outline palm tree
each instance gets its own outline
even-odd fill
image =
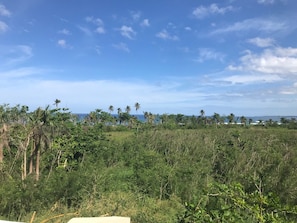
[[[114,110],[114,108],[111,104],[108,109],[110,112],[111,114]]]
[[[206,120],[205,116],[205,112],[202,108],[200,111],[200,115],[199,119],[201,120],[204,125],[206,125],[207,120]]]
[[[140,105],[137,101],[134,106],[136,110],[136,112],[140,109]]]
[[[8,139],[8,127],[6,123],[3,123],[0,129],[0,166],[2,162],[3,163],[4,156],[3,153],[5,147],[9,148]],[[1,165],[0,168],[1,170]]]
[[[241,116],[240,119],[242,125],[246,126],[246,124],[247,118],[245,116]]]
[[[129,114],[131,110],[131,108],[128,104],[125,109],[125,111]]]
[[[44,110],[40,108],[34,111],[31,117],[32,135],[33,142],[32,147],[31,155],[30,158],[30,162],[29,173],[33,173],[34,163],[35,161],[35,172],[36,180],[39,180],[40,172],[40,167],[41,153],[45,150],[49,148],[51,144],[51,135],[55,132],[51,130],[52,126],[52,113],[56,111],[57,110],[49,110],[49,106],[47,106]]]
[[[3,156],[4,148],[9,148],[8,139],[9,120],[9,109],[8,104],[4,104],[6,105],[0,106],[0,165],[3,163],[4,155]],[[1,169],[1,165],[0,167]]]
[[[57,109],[60,102],[61,104],[61,100],[57,99],[54,101],[54,105],[56,106]]]
[[[217,128],[217,126],[220,122],[220,118],[221,119],[219,114],[218,113],[214,113],[213,118],[214,121],[216,125]]]
[[[201,117],[204,117],[205,113],[206,112],[202,109],[201,108],[200,113]]]
[[[229,124],[233,124],[234,122],[235,115],[232,113],[230,113],[230,114],[227,118],[229,122]]]

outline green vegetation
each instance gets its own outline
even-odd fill
[[[131,221],[144,223],[157,222],[168,223],[221,222],[297,222],[297,164],[297,120],[281,118],[281,125],[270,120],[253,125],[244,116],[236,120],[234,113],[222,118],[217,112],[211,117],[206,117],[203,110],[196,116],[166,114],[160,115],[144,112],[145,122],[141,122],[130,114],[132,108],[128,105],[123,113],[118,107],[116,117],[111,114],[115,107],[109,106],[109,113],[97,108],[82,119],[63,108],[59,108],[60,100],[56,99],[54,108],[39,108],[32,112],[25,106],[14,106],[4,105],[0,106],[0,219],[30,221],[32,214],[36,212],[33,222],[65,222],[73,216],[90,216],[113,215],[131,216]],[[136,113],[140,108],[140,103],[135,103]]]

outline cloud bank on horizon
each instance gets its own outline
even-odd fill
[[[124,109],[127,105],[132,106],[137,102],[141,105],[141,110],[156,113],[181,113],[196,116],[202,108],[209,116],[215,112],[223,115],[233,113],[237,115],[297,115],[297,31],[296,16],[297,0],[255,0],[249,1],[227,0],[212,2],[208,0],[196,1],[169,0],[143,2],[132,0],[120,2],[113,0],[94,1],[90,0],[78,0],[70,5],[67,1],[26,0],[2,0],[0,4],[0,104],[8,103],[12,106],[19,104],[28,106],[33,110],[40,106],[52,105],[55,99],[61,100],[61,105],[76,113],[87,113],[98,108],[108,111],[110,105]]]

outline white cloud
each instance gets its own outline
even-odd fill
[[[96,33],[103,34],[105,33],[105,29],[102,27],[97,27],[95,31]]]
[[[150,25],[150,23],[148,19],[144,19],[141,23],[140,25],[143,27],[149,27]]]
[[[20,63],[24,62],[29,59],[33,56],[32,48],[30,46],[26,45],[18,45],[14,46],[9,45],[7,46],[0,46],[0,65],[3,66],[9,66],[16,65]]]
[[[0,33],[3,33],[7,31],[8,29],[8,25],[5,23],[1,21],[0,22]]]
[[[274,0],[258,0],[257,2],[260,4],[272,4],[276,1]]]
[[[12,78],[17,78],[31,76],[36,74],[40,74],[45,71],[42,69],[37,68],[33,67],[21,67],[23,68],[18,68],[6,71],[0,71],[0,79],[5,80],[10,80]]]
[[[127,38],[132,39],[133,39],[133,38],[136,34],[136,33],[132,28],[132,27],[127,26],[123,25],[119,30],[120,30],[121,35]]]
[[[96,47],[95,45],[95,50],[98,55],[102,54],[101,53],[101,47],[97,45]]]
[[[241,64],[238,66],[229,66],[229,70],[249,71],[258,72],[266,74],[274,74],[286,76],[289,75],[293,75],[297,76],[297,48],[285,48],[277,47],[272,49],[265,49],[262,53],[258,54],[253,53],[249,51],[246,51],[246,54],[240,58]]]
[[[187,26],[188,27],[183,28],[187,31],[191,31],[192,29],[192,28]]]
[[[59,46],[65,49],[71,49],[72,47],[65,41],[67,40],[61,39],[57,41],[58,46]]]
[[[78,26],[79,30],[81,30],[84,34],[88,36],[92,36],[92,31],[89,31],[91,30],[87,28],[82,26]]]
[[[11,14],[12,13],[8,10],[6,8],[3,4],[0,4],[0,14],[1,16],[5,16],[9,17]]]
[[[70,31],[66,29],[61,29],[63,30],[59,30],[58,33],[60,34],[67,35],[71,35],[71,32]]]
[[[103,34],[105,33],[104,25],[103,21],[99,18],[95,18],[91,16],[87,17],[86,16],[85,20],[90,23],[94,24],[96,26],[95,31],[96,33]]]
[[[112,105],[117,108],[118,107],[124,108],[128,105],[133,106],[136,101],[142,104],[141,109],[153,112],[161,112],[172,111],[177,108],[181,109],[185,109],[184,106],[193,106],[193,102],[205,96],[205,95],[199,92],[194,92],[190,90],[186,90],[178,93],[175,88],[176,83],[167,82],[166,85],[159,86],[155,84],[151,84],[142,82],[120,81],[104,80],[79,81],[37,80],[32,79],[28,80],[23,79],[22,81],[15,81],[13,85],[0,88],[0,100],[12,104],[23,104],[28,105],[31,110],[47,104],[51,104],[58,97],[61,101],[61,105],[69,108],[75,112],[89,112],[97,108],[103,109],[107,111],[109,106]],[[108,95],[108,97],[92,97],[95,95]],[[1,95],[7,95],[4,99]],[[10,91],[9,95],[4,93]],[[166,106],[166,111],[162,110]]]
[[[89,16],[85,18],[86,21],[92,23],[97,26],[103,26],[103,21],[99,18],[95,18],[91,16]]]
[[[228,11],[232,11],[235,9],[231,6],[229,6],[220,8],[216,5],[218,4],[211,4],[211,5],[207,7],[203,6],[200,6],[195,9],[192,13],[196,18],[201,19],[202,19],[210,15],[220,14],[222,15],[228,12]]]
[[[166,40],[172,40],[176,41],[179,40],[178,36],[169,34],[167,31],[168,30],[163,29],[165,30],[163,30],[160,32],[156,34],[156,37]]]
[[[218,79],[220,80],[228,82],[230,82],[233,84],[243,84],[260,83],[264,83],[262,82],[270,83],[279,81],[284,80],[277,75],[232,75],[234,76],[229,76],[224,78]]]
[[[197,59],[195,61],[202,63],[203,62],[206,60],[218,60],[222,62],[224,59],[225,55],[222,53],[216,51],[212,49],[206,48],[200,48],[199,51],[199,55]]]
[[[270,38],[263,38],[255,37],[257,38],[253,38],[246,41],[248,42],[255,45],[259,47],[264,47],[262,48],[273,46],[275,42],[274,39]]]
[[[271,20],[258,18],[254,18],[252,19],[247,19],[241,22],[237,22],[232,25],[222,28],[216,30],[211,33],[212,34],[218,34],[232,32],[241,31],[245,31],[254,30],[264,32],[273,32],[278,31],[285,30],[288,28],[286,23],[281,21]]]
[[[130,52],[130,50],[126,44],[124,43],[121,43],[117,44],[113,44],[112,46],[117,49],[120,50],[127,52]]]
[[[137,11],[135,12],[136,11],[131,11],[130,13],[134,21],[140,20],[139,19],[141,16],[141,12]]]

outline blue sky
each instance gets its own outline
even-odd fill
[[[0,103],[28,105],[31,110],[53,104],[56,98],[61,100],[60,107],[68,107],[73,113],[87,113],[98,108],[108,111],[110,105],[123,110],[128,104],[133,109],[136,102],[141,104],[140,112],[148,111],[156,114],[171,113],[179,113],[197,116],[202,108],[208,116],[215,112],[224,115],[230,114],[250,116],[255,115],[297,115],[297,0],[222,0],[218,1],[202,0],[152,0],[148,1],[134,0],[119,1],[115,0],[0,0]]]

